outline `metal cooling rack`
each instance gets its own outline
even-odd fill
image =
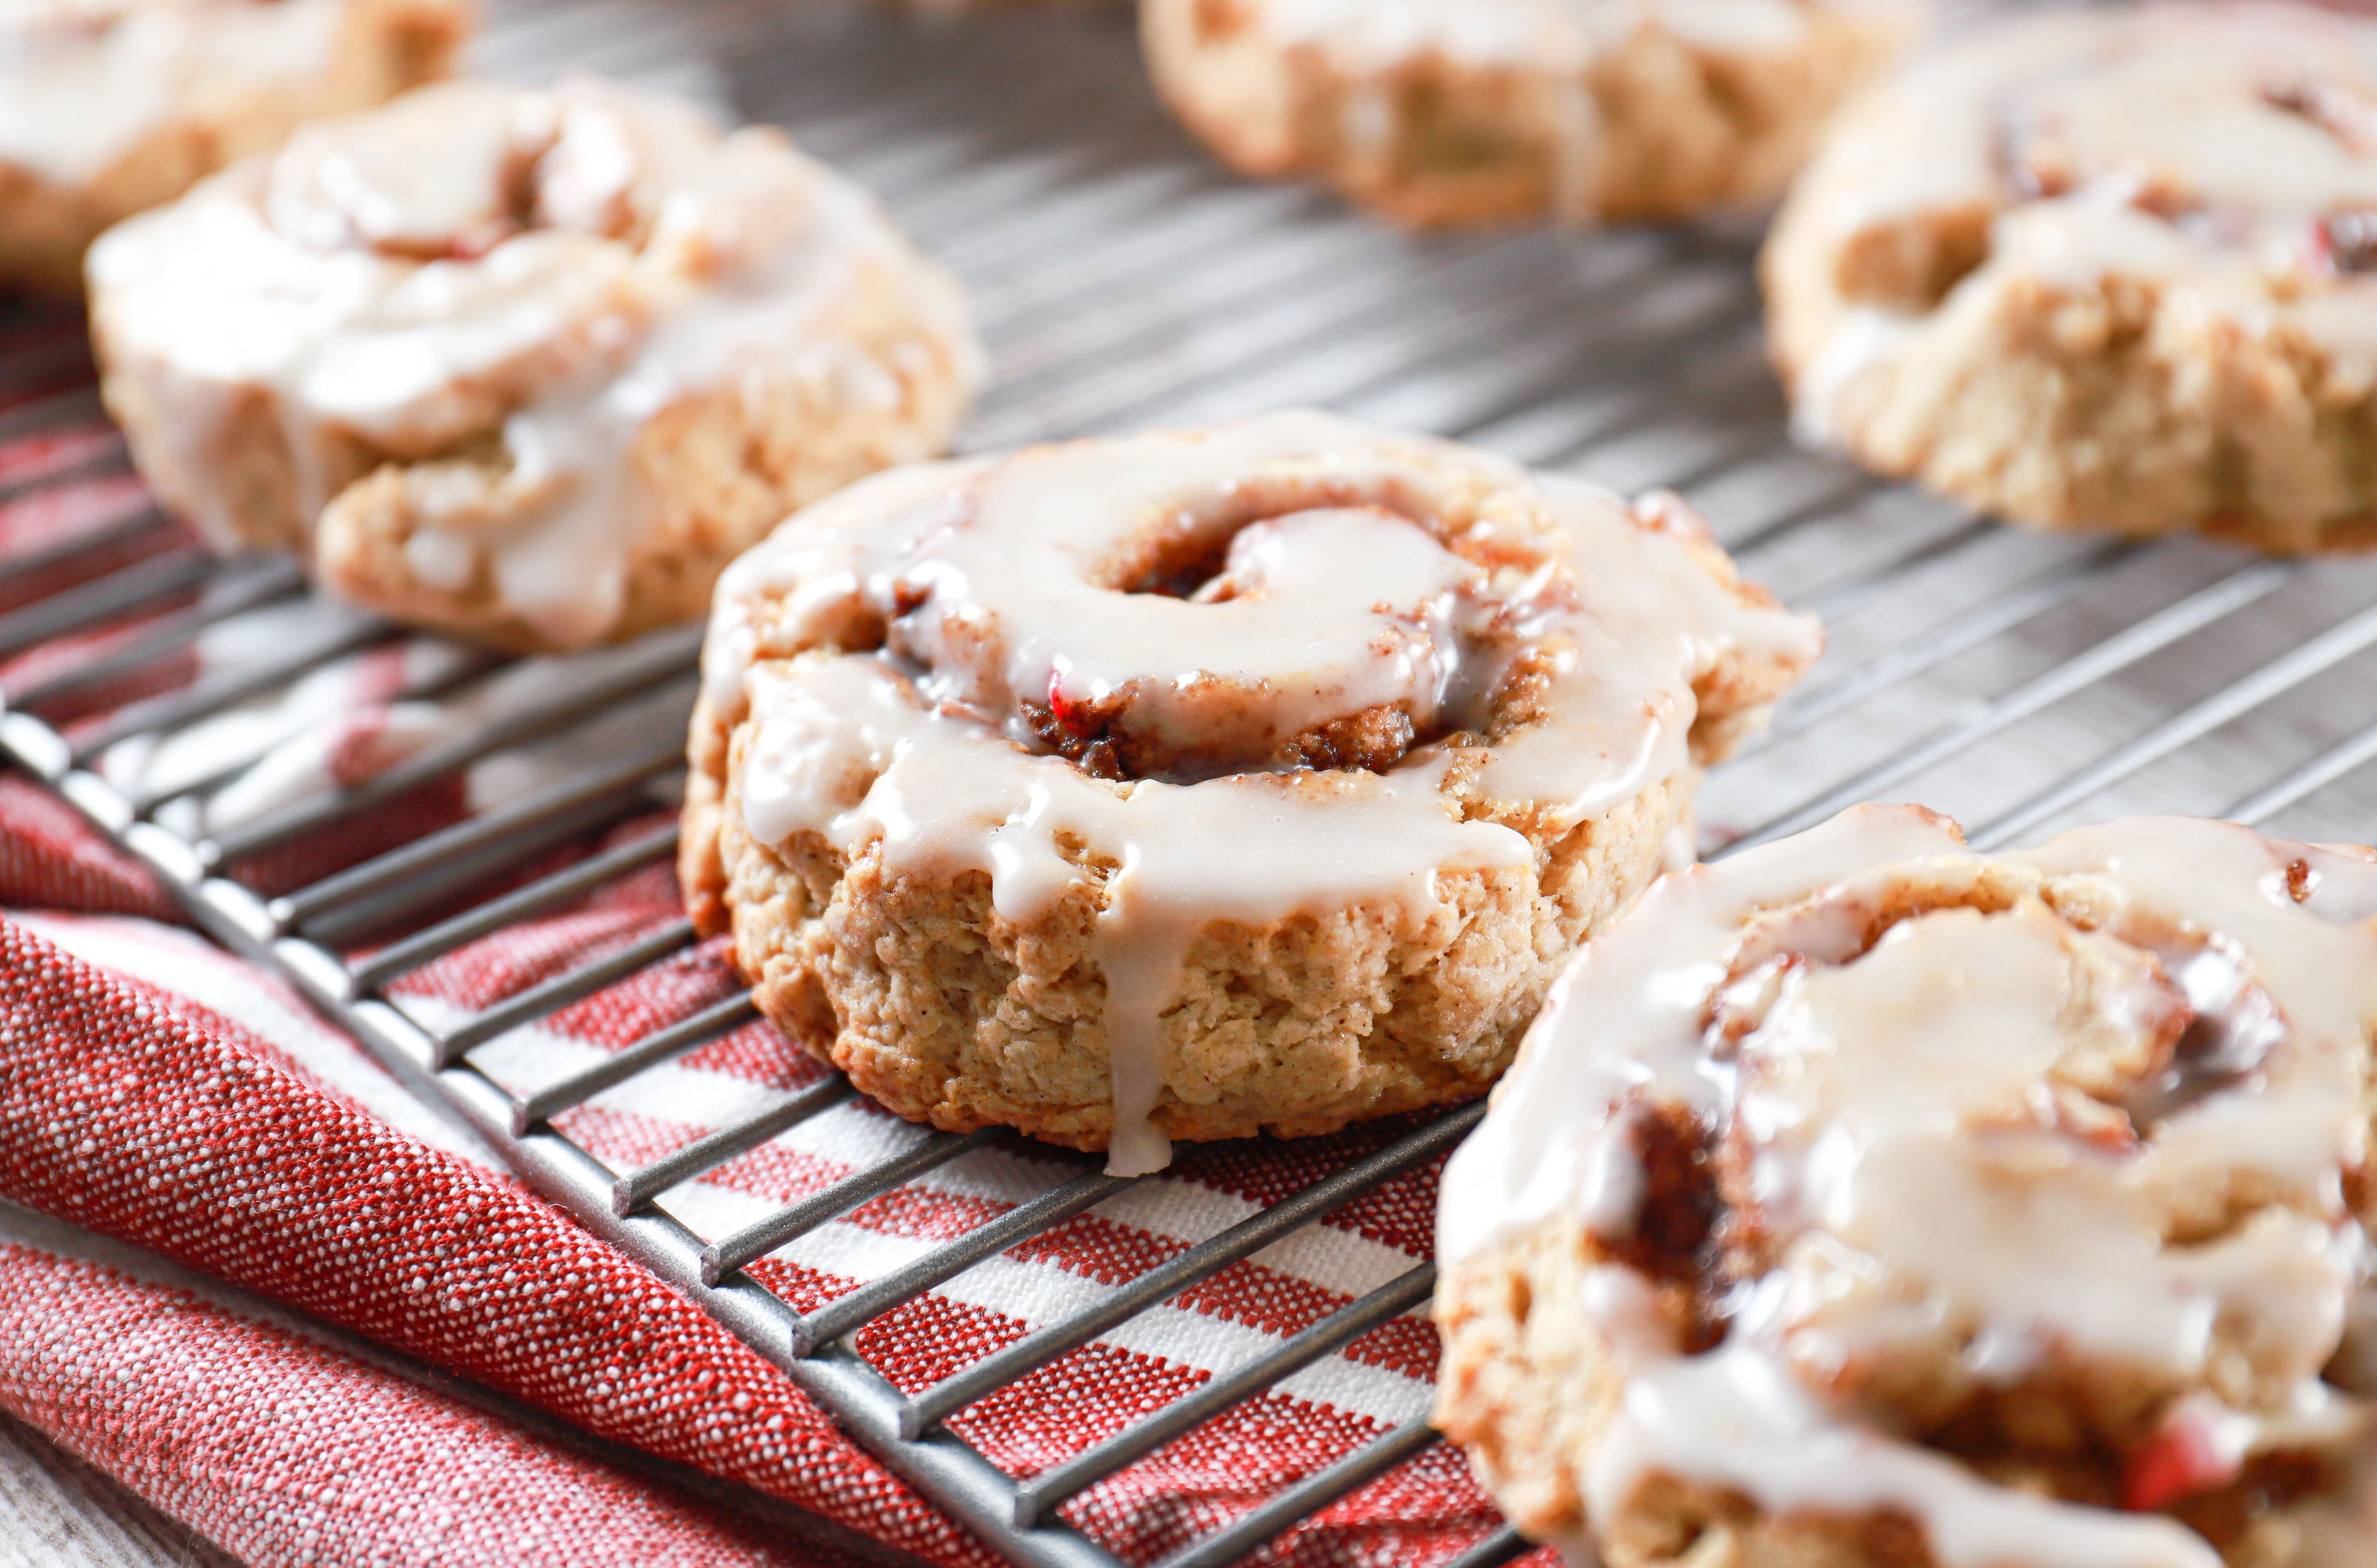
[[[997,376],[964,443],[974,448],[1309,403],[1465,439],[1628,490],[1666,484],[1695,499],[1752,575],[1831,623],[1834,650],[1765,739],[1711,779],[1702,802],[1704,852],[1767,840],[1864,798],[1913,798],[1959,815],[1991,847],[2084,818],[2167,809],[2279,824],[2300,836],[2367,839],[2377,756],[2377,562],[2274,562],[2191,539],[2149,545],[2014,532],[1792,446],[1761,352],[1747,240],[1670,230],[1415,241],[1376,228],[1307,190],[1236,183],[1197,154],[1150,101],[1123,16],[1032,12],[929,25],[829,1],[524,0],[499,6],[484,67],[536,77],[565,63],[663,80],[777,122],[866,182],[972,286]],[[599,1234],[678,1286],[833,1410],[855,1438],[1017,1563],[1111,1568],[1115,1560],[1056,1510],[1152,1451],[1427,1300],[1433,1268],[1425,1263],[1116,1436],[1019,1483],[947,1430],[950,1417],[1447,1148],[1475,1123],[1477,1107],[1449,1113],[910,1397],[851,1348],[853,1331],[966,1269],[1098,1205],[1128,1183],[1091,1170],[803,1316],[744,1266],[854,1206],[1009,1135],[941,1136],[732,1234],[701,1235],[654,1200],[849,1095],[837,1078],[634,1170],[612,1170],[550,1126],[549,1119],[749,1021],[747,997],[721,1002],[570,1078],[512,1095],[472,1062],[474,1050],[692,944],[683,922],[441,1030],[423,1028],[380,993],[405,971],[672,853],[664,829],[455,911],[351,965],[343,940],[452,897],[560,841],[640,813],[681,766],[673,737],[273,898],[238,876],[301,836],[355,823],[412,789],[639,700],[688,703],[697,634],[659,634],[540,709],[445,742],[359,789],[291,805],[209,839],[171,830],[172,807],[220,779],[130,799],[90,766],[102,745],[180,729],[398,632],[357,620],[128,709],[68,742],[42,716],[249,612],[303,594],[285,563],[215,563],[174,545],[0,617],[0,659],[52,643],[146,605],[175,604],[133,643],[6,691],[0,747],[158,871],[215,937],[281,969],[423,1097],[453,1111]],[[1437,1441],[1419,1417],[1165,1560],[1164,1568],[1234,1562]],[[0,325],[0,439],[89,426],[96,404],[63,351],[19,311]],[[66,546],[0,561],[0,571],[75,569],[163,527],[136,505]],[[0,507],[63,481],[123,471],[121,444],[88,434],[47,472],[0,480]],[[1526,1550],[1506,1530],[1456,1559],[1484,1568]]]

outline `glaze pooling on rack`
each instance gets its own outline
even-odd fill
[[[211,454],[249,401],[263,396],[277,409],[293,472],[289,547],[359,471],[352,443],[406,460],[435,458],[492,425],[506,469],[493,495],[457,481],[404,545],[406,567],[425,588],[460,594],[485,564],[498,600],[541,635],[565,647],[601,641],[619,617],[630,550],[659,516],[632,457],[645,428],[681,400],[721,392],[760,400],[777,386],[815,387],[830,402],[892,412],[906,397],[899,376],[835,323],[870,270],[907,280],[936,333],[973,352],[954,288],[915,255],[865,193],[762,127],[721,135],[699,112],[666,98],[580,77],[542,93],[475,82],[432,88],[371,114],[309,127],[276,158],[242,165],[107,237],[91,258],[113,368],[173,414],[150,465],[218,550],[257,544],[252,505]]]
[[[1642,1153],[1644,1123],[1681,1113],[1723,1148],[1722,1202],[1749,1225],[1707,1350],[1689,1347],[1630,1265],[1600,1264],[1583,1306],[1620,1362],[1623,1405],[1584,1463],[1588,1516],[1617,1519],[1652,1474],[1742,1491],[1774,1514],[1896,1508],[1918,1521],[1946,1568],[1977,1568],[2015,1556],[2053,1568],[2214,1568],[2214,1547],[2168,1520],[2044,1500],[1993,1483],[1941,1452],[1891,1435],[1893,1368],[1951,1360],[1927,1396],[1945,1401],[2056,1377],[2108,1421],[2091,1379],[2121,1377],[2182,1392],[2156,1420],[2230,1477],[2252,1455],[2308,1449],[2354,1462],[2373,1424],[2368,1389],[2328,1382],[2367,1278],[2368,1239],[2345,1193],[2369,1158],[2370,1029],[2377,1012],[2377,855],[2277,842],[2228,825],[2164,818],[2073,831],[2036,850],[1988,859],[1966,851],[1952,825],[1910,807],[1864,807],[1797,837],[1669,879],[1564,976],[1480,1131],[1447,1168],[1438,1242],[1450,1268],[1552,1218],[1622,1241],[1662,1195]],[[2203,1217],[2206,1201],[2250,1211],[2224,1228]]]
[[[1028,922],[1084,881],[1104,880],[1096,938],[1116,1114],[1113,1170],[1160,1170],[1169,1148],[1148,1120],[1163,1087],[1159,1025],[1195,936],[1217,921],[1251,927],[1376,897],[1424,913],[1439,874],[1535,866],[1537,850],[1499,815],[1555,835],[1690,770],[1696,682],[1737,650],[1803,666],[1819,646],[1815,626],[1723,583],[1694,555],[1689,514],[1665,501],[1630,513],[1612,495],[1436,443],[1380,434],[1327,416],[1297,412],[1203,432],[1031,449],[1002,461],[885,476],[790,523],[723,582],[706,658],[706,690],[720,719],[748,707],[738,786],[747,829],[762,845],[818,833],[845,857],[874,842],[902,870],[938,878],[986,872],[999,915]],[[821,645],[849,649],[840,658],[783,658]]]

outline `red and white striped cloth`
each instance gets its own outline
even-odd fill
[[[805,1509],[918,1560],[986,1564],[988,1553],[843,1439],[787,1379],[677,1295],[503,1175],[487,1151],[422,1107],[280,983],[184,932],[150,879],[30,781],[0,774],[0,1197],[117,1239],[595,1435]],[[779,1538],[771,1546],[682,1492],[249,1313],[24,1243],[0,1246],[0,1405],[234,1554],[256,1563],[847,1562],[850,1550]],[[1263,1350],[1409,1267],[1427,1249],[1436,1173],[1414,1171],[969,1410],[951,1425],[1001,1467],[1028,1477]],[[1392,1134],[1390,1127],[1304,1143],[1216,1146],[869,1326],[857,1346],[902,1388],[914,1390],[1095,1298]],[[1065,1516],[1134,1562],[1153,1560],[1426,1408],[1436,1350],[1433,1330],[1416,1314],[1395,1320],[1073,1502]],[[553,670],[461,685],[436,701],[405,696],[453,653],[419,640],[339,660],[289,697],[219,719],[213,741],[124,749],[102,766],[126,783],[151,783],[234,744],[258,760],[206,806],[208,826],[377,769],[567,675]],[[1037,1194],[1074,1168],[1030,1152],[977,1153],[814,1232],[751,1270],[799,1307],[820,1303]],[[566,1114],[556,1125],[615,1168],[628,1169],[812,1083],[820,1069],[755,1023]],[[459,951],[398,983],[397,1004],[435,1028],[648,932],[681,912],[665,868],[652,868],[564,913]],[[1439,1445],[1301,1526],[1266,1559],[1319,1568],[1438,1563],[1487,1534],[1496,1516],[1452,1451]],[[736,981],[713,943],[478,1051],[473,1060],[508,1087],[549,1082],[728,993]],[[833,1110],[663,1198],[693,1229],[714,1236],[912,1144],[923,1133],[862,1101]],[[375,818],[373,839],[300,845],[251,873],[284,885],[511,795],[578,759],[568,749],[481,768]],[[0,558],[104,513],[105,477],[0,505]],[[225,628],[107,704],[182,683],[313,609]],[[106,445],[97,426],[0,445],[0,481]],[[610,748],[653,717],[627,716],[598,743]],[[78,639],[99,647],[130,635],[137,620]]]

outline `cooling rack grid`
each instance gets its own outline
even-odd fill
[[[517,0],[497,6],[483,68],[532,78],[568,64],[663,81],[772,121],[864,181],[971,286],[997,373],[965,446],[1194,422],[1303,402],[1456,437],[1630,491],[1668,485],[1696,502],[1750,574],[1829,622],[1833,650],[1764,739],[1712,778],[1702,802],[1705,854],[1774,838],[1861,799],[1916,799],[1960,816],[1983,847],[2032,839],[2069,822],[2149,810],[2220,814],[2304,837],[2366,840],[2377,786],[2377,562],[2276,562],[2192,539],[2144,544],[2013,531],[1794,446],[1762,355],[1747,240],[1684,230],[1416,240],[1380,230],[1308,191],[1231,181],[1188,146],[1151,102],[1122,18],[1054,11],[927,25],[825,0]],[[747,993],[711,997],[613,1053],[530,1084],[497,1064],[522,1030],[691,950],[691,927],[671,918],[475,1012],[431,1014],[402,992],[404,977],[521,922],[569,909],[666,863],[699,633],[675,630],[602,657],[530,667],[435,644],[312,600],[283,561],[209,559],[149,502],[99,409],[72,315],[18,304],[0,315],[0,750],[159,872],[209,933],[282,972],[424,1099],[451,1111],[605,1240],[668,1278],[818,1397],[862,1443],[1019,1564],[1104,1568],[1102,1483],[1426,1305],[1433,1266],[1422,1257],[1171,1402],[1018,1478],[967,1441],[965,1413],[1396,1183],[1418,1187],[1478,1116],[1474,1106],[1342,1144],[1333,1168],[1258,1148],[1289,1174],[1265,1202],[920,1387],[899,1388],[864,1353],[866,1328],[1136,1186],[996,1131],[958,1137],[901,1127],[878,1158],[770,1211],[712,1226],[688,1197],[705,1175],[829,1117],[869,1115],[838,1077],[814,1076],[645,1162],[614,1170],[568,1134],[569,1117],[754,1023]],[[328,664],[399,647],[407,696],[454,717],[406,759],[354,786],[281,799],[250,766],[291,740],[292,695]],[[801,1310],[770,1265],[854,1210],[986,1161],[1037,1182],[981,1223]],[[1403,1415],[1236,1518],[1185,1516],[1163,1568],[1234,1562],[1431,1451],[1424,1380],[1407,1379]],[[1439,1551],[1460,1568],[1488,1568],[1527,1550],[1507,1529]]]

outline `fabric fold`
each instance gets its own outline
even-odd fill
[[[833,1548],[794,1539],[772,1547],[751,1526],[287,1332],[106,1268],[17,1243],[0,1243],[0,1406],[245,1562],[267,1566],[338,1562],[569,1566],[625,1562],[670,1568],[854,1568],[859,1560]]]
[[[197,1028],[161,997],[92,968],[16,921],[0,925],[0,1195],[241,1287],[561,1418],[578,1428],[796,1503],[933,1563],[989,1563],[988,1553],[844,1440],[790,1381],[648,1273],[617,1256],[508,1179],[400,1133],[270,1062],[270,1048],[218,1015]],[[114,1464],[37,1415],[29,1396],[22,1413],[121,1477]],[[102,1399],[90,1419],[121,1429],[131,1408],[109,1415]],[[186,1519],[186,1509],[134,1480],[135,1488]],[[182,1452],[186,1466],[206,1468],[204,1444]],[[619,1552],[579,1562],[642,1561]],[[52,1291],[53,1312],[76,1314]]]

